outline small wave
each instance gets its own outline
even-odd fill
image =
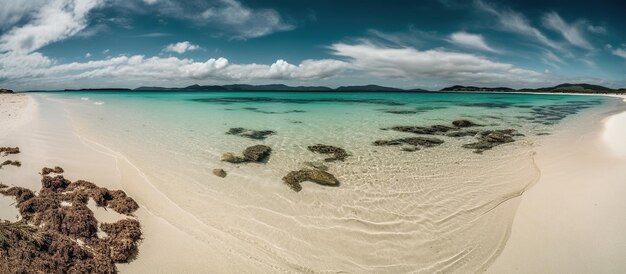
[[[95,105],[102,105],[105,103],[103,102],[97,101],[99,102],[94,102]]]
[[[89,97],[81,97],[81,100],[86,101],[90,100],[89,99]]]

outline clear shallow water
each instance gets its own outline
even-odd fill
[[[606,98],[584,96],[446,93],[289,93],[231,92],[183,93],[73,92],[39,96],[40,105],[45,105],[46,100],[63,101],[80,134],[122,153],[148,176],[152,183],[182,208],[209,226],[236,238],[255,252],[251,259],[278,269],[304,271],[392,272],[475,271],[485,268],[497,254],[506,240],[517,203],[516,199],[539,175],[532,161],[533,146],[538,134],[551,133],[559,124],[576,118],[576,113],[606,103]],[[445,142],[441,145],[412,152],[401,151],[398,147],[378,147],[371,144],[376,140],[418,136],[414,134],[380,129],[395,126],[413,126],[448,125],[461,117],[483,125],[482,129],[516,129],[527,136],[479,155],[460,146],[476,141],[472,136],[456,138],[435,135]],[[342,147],[352,155],[344,161],[326,164],[342,183],[336,189],[304,182],[302,192],[294,193],[280,179],[289,171],[303,168],[306,161],[319,161],[326,157],[309,152],[305,147],[319,143]],[[273,154],[266,164],[232,164],[220,162],[221,153],[230,151],[238,153],[249,145],[264,144],[273,148]],[[254,140],[225,134],[233,126],[278,132],[264,140]],[[224,168],[230,175],[222,180],[211,174],[212,168]]]

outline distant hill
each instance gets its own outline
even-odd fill
[[[165,90],[188,91],[279,91],[294,92],[298,91],[313,92],[328,92],[337,91],[341,92],[358,91],[364,92],[373,91],[408,91],[401,89],[375,85],[353,86],[343,86],[335,89],[323,86],[289,86],[282,84],[256,85],[238,84],[232,84],[230,85],[203,85],[205,86],[197,85],[192,85],[187,87],[181,88],[146,87],[140,87],[133,90],[139,91],[161,91]]]
[[[602,86],[582,83],[580,84],[571,84],[567,83],[552,87],[533,89],[523,89],[519,91],[545,92],[554,92],[575,93],[615,93],[619,90],[616,90]]]
[[[396,88],[387,87],[375,85],[365,85],[363,86],[342,86],[335,89],[335,91],[405,91],[407,90]]]
[[[454,85],[456,86],[447,87],[443,89],[440,90],[443,91],[482,91],[493,92],[491,91],[508,92],[515,91],[514,89],[506,87],[494,87],[496,88],[482,87],[468,86]]]
[[[147,86],[134,89],[114,88],[71,89],[67,89],[64,91],[204,91],[260,91],[283,92],[433,92],[423,89],[404,89],[374,85],[344,86],[333,88],[322,86],[289,86],[282,84],[254,85],[244,84],[216,85],[199,85],[195,84],[187,87],[161,87]],[[442,92],[529,92],[554,93],[577,93],[600,94],[626,94],[626,88],[614,89],[602,86],[583,83],[574,84],[566,83],[552,87],[515,89],[507,87],[484,87],[455,85],[441,89]],[[0,89],[0,93],[8,93],[13,91],[4,89]]]
[[[598,93],[596,94],[619,93],[626,93],[626,89],[613,89],[602,86],[582,83],[577,84],[573,84],[565,83],[557,86],[532,89],[528,88],[515,90],[511,88],[503,87],[488,88],[488,87],[460,86],[458,85],[444,88],[440,91],[470,91],[493,92],[531,92],[554,93],[586,93],[591,94]]]
[[[0,94],[10,94],[14,93],[14,91],[9,89],[0,89]]]
[[[132,89],[124,88],[85,88],[81,89],[66,89],[63,91],[129,91]]]

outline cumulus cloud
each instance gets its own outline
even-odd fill
[[[476,83],[502,83],[506,82],[529,83],[541,82],[546,80],[545,75],[535,71],[518,68],[510,64],[495,62],[480,56],[464,53],[451,52],[440,49],[434,49],[422,51],[410,47],[394,48],[381,47],[368,43],[354,44],[336,43],[329,47],[335,55],[345,57],[350,59],[352,69],[363,71],[372,75],[379,77],[409,79],[413,80],[428,79]]]
[[[584,33],[585,25],[584,21],[579,21],[573,24],[569,24],[562,19],[556,12],[551,12],[546,14],[543,18],[544,25],[549,28],[560,33],[567,41],[576,46],[582,48],[590,50],[594,48],[589,41],[585,38]]]
[[[546,36],[539,30],[530,24],[524,15],[509,9],[498,9],[483,1],[479,0],[476,3],[479,9],[496,16],[502,27],[505,30],[523,35],[531,38],[548,47],[555,49],[561,49],[560,45]]]
[[[28,65],[21,65],[27,60],[16,60],[11,64],[6,65],[16,68],[20,67],[24,69],[0,71],[0,78],[7,78],[19,83],[27,83],[36,77],[41,84],[54,79],[63,79],[69,83],[87,80],[105,80],[109,81],[113,79],[132,85],[138,81],[157,82],[168,80],[172,81],[193,80],[228,81],[273,80],[305,81],[325,79],[340,74],[348,68],[348,64],[342,61],[329,59],[315,60],[305,60],[298,64],[291,64],[283,60],[278,60],[271,64],[231,64],[227,58],[213,58],[200,62],[189,59],[154,57],[147,58],[141,55],[121,56],[100,60],[62,64],[55,64],[51,62],[34,62],[37,60],[30,60]]]
[[[102,0],[51,0],[39,7],[27,24],[20,26],[14,27],[0,37],[0,51],[7,52],[7,51],[29,53],[53,42],[59,41],[68,37],[74,35],[85,28],[87,24],[87,14],[94,8],[101,4]]]
[[[487,51],[497,53],[498,51],[489,46],[485,41],[482,35],[478,34],[473,34],[461,31],[462,32],[457,32],[450,35],[448,41],[455,44],[465,47]]]
[[[193,44],[188,41],[183,41],[185,42],[180,42],[172,44],[169,45],[165,47],[164,51],[173,52],[175,52],[179,54],[186,53],[184,52],[200,49],[200,46],[196,45]]]

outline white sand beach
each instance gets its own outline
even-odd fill
[[[489,269],[488,273],[622,273],[626,268],[624,257],[626,253],[626,218],[624,218],[626,186],[626,111],[589,117],[577,122],[584,123],[583,128],[565,129],[558,134],[545,138],[538,149],[535,159],[541,173],[540,180],[522,196],[511,231],[510,237],[501,254]],[[607,118],[602,118],[606,115],[612,115]]]
[[[503,249],[493,251],[492,265],[486,271],[492,273],[616,273],[626,269],[622,254],[626,254],[626,219],[622,218],[626,203],[626,168],[626,154],[623,140],[626,136],[626,117],[625,113],[595,113],[578,120],[570,127],[566,126],[551,136],[542,137],[534,160],[541,174],[538,182],[519,197],[507,197],[497,208],[502,212],[490,218],[497,218],[518,208],[508,237],[496,239],[504,245]],[[267,254],[271,250],[253,249],[238,239],[229,240],[232,236],[208,226],[176,204],[150,182],[142,172],[121,154],[76,134],[68,118],[51,116],[64,112],[38,113],[55,108],[37,108],[36,101],[27,95],[0,95],[0,128],[7,129],[0,132],[0,146],[19,146],[23,152],[15,157],[24,164],[20,169],[8,167],[0,172],[2,182],[38,190],[40,177],[37,173],[45,166],[62,166],[70,180],[84,179],[112,189],[122,189],[142,206],[136,214],[144,233],[138,257],[129,264],[118,264],[121,273],[199,273],[214,272],[229,273],[290,272],[294,269],[275,267],[285,262],[272,262],[276,254]],[[14,220],[15,212],[2,209],[0,218]],[[0,206],[10,207],[10,199],[0,198]],[[106,214],[96,210],[98,218],[104,219]],[[453,268],[448,272],[464,272],[462,268]]]

